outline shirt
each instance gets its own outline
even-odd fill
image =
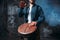
[[[28,20],[28,23],[31,23],[32,19],[31,21],[31,16],[32,4],[29,8]]]

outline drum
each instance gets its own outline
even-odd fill
[[[18,33],[22,35],[30,35],[34,33],[37,29],[37,27],[35,25],[31,26],[29,26],[29,23],[25,23],[21,25],[18,27]]]

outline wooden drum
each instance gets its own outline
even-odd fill
[[[22,34],[23,35],[28,35],[34,33],[37,29],[37,27],[33,25],[34,26],[29,26],[29,23],[25,23],[21,25],[18,27],[18,33]]]

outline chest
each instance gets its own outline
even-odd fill
[[[30,11],[31,15],[35,15],[37,12],[37,7],[35,6],[33,7],[28,7],[26,11],[26,12],[28,15]]]
[[[27,18],[29,14],[29,10],[30,12],[32,21],[36,16],[37,13],[38,15],[38,10],[37,6],[33,6],[31,9],[31,12],[29,7],[25,10],[26,14],[25,12],[25,18]]]

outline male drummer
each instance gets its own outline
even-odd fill
[[[42,9],[39,5],[35,4],[35,0],[29,0],[29,5],[24,8],[23,12],[18,15],[21,15],[19,16],[24,15],[25,19],[26,22],[31,24],[30,25],[30,26],[35,25],[37,26],[37,30],[38,30],[36,33],[38,33],[32,36],[33,37],[28,37],[28,40],[40,40],[40,38],[38,39],[36,39],[38,34],[40,37],[39,33],[40,34],[39,32],[39,27],[40,23],[44,20],[44,14]]]

